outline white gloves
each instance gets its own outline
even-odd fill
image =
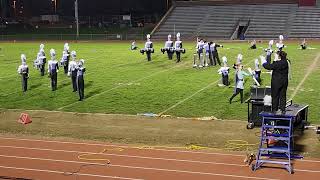
[[[267,63],[266,58],[264,56],[260,56],[260,61],[262,65],[266,63]]]

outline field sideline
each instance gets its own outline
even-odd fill
[[[214,116],[220,119],[226,119],[247,120],[247,105],[235,102],[229,106],[228,100],[234,88],[222,88],[217,86],[221,76],[217,73],[218,67],[213,67],[202,69],[192,69],[194,43],[184,43],[187,53],[182,56],[182,63],[177,64],[173,61],[167,60],[167,57],[160,52],[163,42],[156,42],[152,62],[148,62],[138,51],[129,51],[130,42],[116,43],[95,43],[91,42],[83,43],[70,43],[70,50],[77,50],[77,56],[86,60],[87,74],[85,78],[85,94],[86,98],[84,102],[78,102],[78,94],[72,93],[70,79],[60,71],[58,77],[58,90],[54,93],[50,91],[48,76],[40,77],[39,72],[32,68],[32,62],[35,58],[40,43],[0,43],[0,85],[0,108],[9,109],[35,109],[80,112],[92,112],[114,114],[162,113],[174,116],[185,117],[195,117]],[[310,104],[309,121],[319,124],[320,98],[317,91],[320,83],[319,63],[315,63],[315,66],[310,66],[319,59],[320,44],[315,42],[310,43],[310,47],[317,48],[304,51],[298,50],[298,42],[290,42],[285,50],[288,52],[288,56],[292,63],[293,73],[293,78],[289,83],[288,99],[294,93],[293,103]],[[266,48],[266,44],[258,44],[258,50],[248,50],[248,43],[225,43],[223,48],[219,49],[220,58],[225,55],[230,66],[235,62],[237,54],[241,52],[244,56],[243,61],[246,67],[253,67],[255,58],[264,53],[261,48]],[[24,96],[21,92],[20,78],[15,71],[20,63],[20,53],[26,53],[27,61],[31,71],[29,82],[29,91]],[[56,49],[58,59],[60,59],[64,42],[47,42],[44,47],[48,58],[50,48]],[[249,97],[249,86],[253,83],[250,77],[246,79],[245,99]],[[270,85],[270,74],[262,73],[263,85]],[[231,70],[231,84],[233,84],[234,70]],[[307,71],[311,72],[308,77],[304,78]],[[238,101],[239,97],[233,99]],[[142,43],[137,44],[141,47]]]

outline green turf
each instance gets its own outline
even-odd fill
[[[95,112],[125,114],[135,114],[148,112],[169,114],[174,116],[193,117],[213,116],[223,119],[232,119],[247,120],[247,105],[239,103],[239,97],[235,98],[233,104],[229,105],[228,100],[234,88],[222,88],[217,86],[221,76],[217,74],[218,67],[213,67],[202,69],[192,69],[194,43],[184,43],[188,53],[182,55],[182,62],[177,64],[173,61],[169,61],[159,50],[164,42],[155,43],[155,51],[152,62],[148,62],[138,51],[129,51],[130,42],[114,43],[109,42],[103,43],[70,43],[71,50],[77,50],[77,56],[86,60],[87,74],[85,78],[85,95],[87,99],[83,102],[78,102],[78,95],[72,92],[70,79],[60,71],[58,77],[58,91],[51,93],[48,76],[40,77],[39,72],[32,68],[29,81],[29,91],[24,95],[22,94],[20,79],[16,71],[20,61],[20,53],[26,53],[30,68],[38,50],[39,43],[0,43],[0,108],[41,109],[83,112]],[[310,43],[315,49],[303,51],[297,49],[297,43],[290,43],[286,49],[289,57],[292,62],[293,72],[293,79],[289,82],[288,98],[302,79],[308,68],[315,58],[320,48],[320,44]],[[320,81],[319,65],[309,77],[293,99],[295,103],[310,104],[309,120],[319,124],[320,100],[318,89]],[[264,53],[261,48],[254,50],[248,50],[248,43],[224,43],[225,47],[220,49],[220,58],[227,55],[229,66],[235,62],[237,54],[242,52],[244,56],[243,61],[246,67],[253,67],[255,58]],[[47,42],[45,49],[48,57],[50,48],[55,48],[60,60],[64,42]],[[245,98],[249,98],[249,89],[253,82],[251,78],[246,78]],[[270,75],[262,73],[263,85],[270,85]],[[234,71],[232,68],[230,78],[233,86],[234,80]],[[266,43],[258,46],[267,47]],[[138,45],[142,46],[141,41]]]

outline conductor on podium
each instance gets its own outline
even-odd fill
[[[267,57],[265,58],[261,58],[261,63],[265,69],[270,70],[272,70],[271,88],[272,106],[272,112],[279,114],[277,113],[285,114],[286,102],[286,95],[287,91],[288,83],[289,65],[287,59],[287,53],[283,51],[279,51],[275,54],[275,58],[273,62],[271,62],[271,58],[272,50],[268,50],[267,53]]]

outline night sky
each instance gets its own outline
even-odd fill
[[[119,14],[138,13],[151,14],[156,13],[161,14],[165,12],[167,0],[78,0],[79,6],[79,13],[83,16],[95,16],[113,14]],[[17,4],[17,12],[19,7],[23,6],[24,12],[27,16],[37,16],[45,14],[54,14],[54,6],[52,0],[16,0]],[[64,16],[74,16],[74,0],[57,0],[57,14]],[[6,0],[9,1],[10,11],[14,10],[12,9],[13,0]],[[0,0],[1,1],[7,1],[5,0]]]

